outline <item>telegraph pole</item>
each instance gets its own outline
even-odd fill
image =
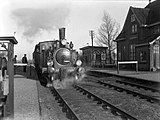
[[[90,37],[91,35],[91,40],[92,46],[93,48],[93,39],[95,36],[94,32],[95,31],[91,30],[89,32]]]
[[[94,32],[95,31],[91,30],[90,29],[89,34],[91,37],[92,48],[91,51],[91,67],[92,65],[93,61],[92,63],[93,59],[93,39],[95,36]]]

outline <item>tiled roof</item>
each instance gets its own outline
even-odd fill
[[[142,25],[148,25],[153,24],[159,22],[160,22],[160,1],[158,0],[155,1],[150,3],[144,8],[139,8],[131,7],[131,9],[136,16],[141,26]]]
[[[141,42],[139,43],[141,44],[146,43],[150,44],[148,43],[152,41],[155,39],[159,36],[160,36],[160,34],[154,34],[146,38]]]
[[[145,9],[148,8],[146,9],[150,9],[149,15],[147,21],[148,26],[149,24],[153,24],[159,22],[160,22],[160,1],[159,0],[155,0],[157,1],[152,2],[145,7]]]

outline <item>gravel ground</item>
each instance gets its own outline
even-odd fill
[[[113,115],[110,110],[105,110],[100,106],[102,105],[97,105],[97,102],[94,102],[94,101],[87,98],[87,96],[83,95],[77,91],[72,89],[66,89],[62,90],[59,90],[60,93],[67,102],[79,117],[82,120],[122,120],[121,117]]]
[[[62,112],[62,108],[59,105],[55,99],[55,98],[49,89],[50,88],[46,88],[40,85],[39,81],[37,84],[37,87],[39,95],[39,99],[41,116],[41,120],[70,120],[68,119],[67,119],[65,113]]]
[[[137,117],[138,119],[139,120],[160,120],[160,106],[157,104],[153,104],[145,101],[145,100],[137,98],[139,97],[134,97],[131,95],[126,94],[125,92],[121,92],[121,93],[106,87],[104,87],[92,82],[93,83],[88,83],[88,86],[86,82],[83,86],[84,87],[92,91],[103,98],[115,105],[124,110]]]

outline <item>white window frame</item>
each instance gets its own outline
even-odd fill
[[[137,24],[133,24],[132,27],[132,33],[136,33],[138,29],[137,28]]]

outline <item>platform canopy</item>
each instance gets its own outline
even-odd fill
[[[3,42],[8,41],[14,44],[17,44],[18,42],[14,36],[6,36],[4,37],[0,37],[0,41],[5,41]]]

